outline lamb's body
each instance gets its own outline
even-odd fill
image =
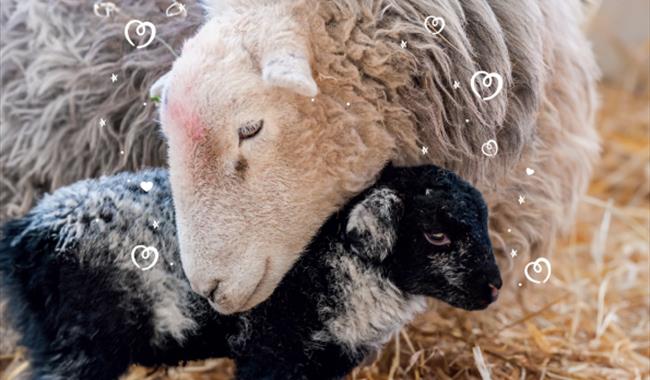
[[[369,189],[339,213],[331,217],[297,263],[268,300],[249,312],[228,316],[217,315],[206,300],[192,292],[180,266],[171,196],[166,172],[162,169],[81,182],[48,195],[26,218],[10,223],[5,229],[5,237],[0,246],[0,268],[8,291],[11,313],[31,355],[35,379],[114,379],[133,363],[154,366],[210,357],[228,356],[236,359],[239,377],[245,379],[333,379],[345,375],[370,352],[375,350],[424,306],[424,297],[406,294],[388,279],[388,264],[382,263],[395,241],[398,198],[388,189]],[[157,264],[146,272],[135,267],[130,254],[132,247],[140,244],[156,247],[161,254]],[[350,216],[352,208],[357,205],[371,214]],[[153,181],[153,188],[147,193],[140,186],[140,181]],[[372,222],[373,226],[366,236],[362,224]],[[350,238],[350,227],[360,232]],[[476,233],[485,233],[479,225]]]

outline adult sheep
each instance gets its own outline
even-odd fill
[[[578,199],[586,187],[599,143],[593,127],[595,67],[589,46],[580,30],[583,7],[579,0],[466,0],[460,1],[318,0],[205,0],[209,20],[186,44],[171,70],[152,89],[162,95],[161,124],[168,141],[169,162],[183,267],[195,291],[211,300],[219,312],[228,313],[249,309],[268,297],[327,216],[370,183],[388,160],[402,166],[432,162],[457,172],[482,190],[490,206],[492,239],[502,251],[507,247],[535,254],[548,252],[557,233],[570,224]],[[473,93],[469,80],[477,71],[496,72],[504,78],[503,91],[488,102]],[[422,23],[429,15],[445,19],[443,32],[434,35]],[[494,158],[482,154],[481,146],[493,138],[500,148]]]
[[[171,151],[170,164],[177,174],[186,164],[181,153],[192,148],[199,159],[191,162],[190,177],[173,176],[182,232],[192,230],[193,246],[183,237],[185,265],[199,292],[221,280],[228,302],[220,302],[222,311],[242,309],[265,298],[294,259],[285,252],[299,252],[325,216],[373,179],[386,160],[405,165],[432,162],[457,171],[482,189],[491,209],[491,230],[496,252],[510,247],[540,255],[551,249],[555,233],[570,223],[579,195],[584,191],[597,150],[597,138],[593,130],[595,68],[590,49],[580,30],[583,12],[580,0],[354,1],[237,1],[203,1],[210,12],[206,26],[187,46],[169,81],[179,91],[191,78],[181,72],[194,71],[198,82],[189,99],[203,108],[200,115],[213,142],[219,134],[230,150],[202,151],[192,138],[185,142],[171,122],[166,123]],[[2,8],[2,131],[0,165],[3,173],[2,216],[27,211],[35,194],[84,177],[163,163],[155,129],[147,128],[149,108],[140,106],[153,80],[170,65],[175,56],[159,40],[145,49],[134,49],[124,40],[122,27],[131,17],[155,22],[159,37],[174,48],[201,23],[194,1],[187,0],[188,18],[164,18],[165,2],[119,1],[120,13],[100,20],[87,2],[7,1]],[[263,64],[271,61],[268,54],[293,51],[310,60],[296,73],[305,75],[298,82],[275,77],[262,78]],[[227,164],[233,164],[238,122],[253,120],[246,132],[264,117],[264,125],[258,135],[240,146],[248,164],[243,176],[222,176]],[[500,72],[506,82],[502,93],[488,102],[480,101],[470,90],[469,79],[476,70]],[[254,288],[267,257],[273,258],[271,272],[246,305],[238,305]],[[447,24],[442,34],[432,35],[422,25],[428,15],[443,17]],[[217,261],[236,276],[246,267],[248,277],[230,278],[206,271]],[[481,145],[491,137],[498,141],[499,153],[492,159],[480,154]],[[313,101],[281,86],[311,91],[311,77],[320,91]],[[230,246],[216,250],[222,232]],[[97,122],[105,114],[109,124],[102,130]],[[111,72],[122,74],[115,85],[109,81]],[[525,167],[536,169],[535,175],[526,177]],[[527,196],[521,207],[516,201],[519,194]],[[171,90],[169,108],[170,117],[175,95]],[[189,220],[192,207],[198,207],[195,219]],[[420,154],[421,145],[429,147],[428,155]],[[269,243],[262,254],[256,246]],[[304,116],[294,123],[296,113]]]

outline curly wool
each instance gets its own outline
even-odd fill
[[[456,172],[477,186],[485,195],[491,210],[491,236],[500,251],[508,251],[507,247],[517,247],[521,253],[544,254],[551,250],[555,234],[571,225],[579,197],[585,192],[599,148],[598,138],[593,127],[593,118],[596,107],[595,82],[598,73],[588,43],[580,31],[583,10],[579,1],[539,2],[535,0],[488,2],[482,0],[433,2],[424,0],[359,2],[352,0],[340,0],[323,4],[311,23],[316,35],[330,37],[312,41],[321,92],[340,98],[369,104],[366,116],[379,112],[384,126],[396,140],[395,164],[410,165],[431,162]],[[500,73],[504,79],[504,91],[492,101],[482,101],[472,93],[468,79],[478,70]],[[430,14],[446,19],[445,31],[437,36],[431,36],[421,23]],[[489,159],[481,153],[481,145],[489,139],[498,140],[499,154]],[[516,202],[521,193],[530,201],[523,208]],[[526,167],[536,168],[537,176],[525,176]],[[422,145],[430,147],[426,156],[419,152]],[[407,41],[407,49],[400,48],[401,40]],[[343,104],[331,104],[332,108],[343,109]],[[455,81],[462,83],[459,89],[452,88]],[[343,45],[346,54],[340,54]]]
[[[2,29],[0,35],[0,76],[2,81],[0,121],[2,132],[0,143],[0,169],[3,173],[0,196],[0,214],[2,218],[24,214],[41,194],[83,178],[94,177],[125,170],[164,165],[166,155],[164,141],[159,135],[153,115],[155,107],[147,95],[151,83],[169,68],[182,41],[193,33],[203,19],[200,7],[191,1],[187,2],[188,16],[165,17],[166,1],[116,1],[120,11],[107,19],[94,15],[92,2],[31,0],[25,1],[3,0],[1,10]],[[124,38],[123,27],[132,18],[152,21],[157,27],[157,39],[145,49],[134,49]],[[116,83],[111,82],[111,73],[119,75]],[[98,124],[101,117],[108,123],[104,128]]]

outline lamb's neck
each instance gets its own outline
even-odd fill
[[[337,305],[333,310],[321,309],[321,315],[326,316],[323,321],[325,327],[323,331],[316,333],[315,338],[322,340],[334,340],[344,345],[351,351],[365,351],[379,349],[396,332],[402,327],[413,319],[416,314],[424,310],[426,303],[424,297],[405,294],[375,268],[363,262],[351,252],[345,252],[329,259],[329,264],[332,269],[332,294],[327,296],[332,298],[330,305]]]

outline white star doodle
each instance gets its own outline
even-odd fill
[[[401,48],[404,49],[407,47],[407,42],[403,40],[402,40],[400,44]]]
[[[458,81],[454,81],[453,86],[454,89],[456,89],[460,88],[460,83]]]
[[[511,253],[511,257],[513,257],[513,258],[517,256],[517,250],[513,249],[512,248],[510,255]]]
[[[518,199],[518,203],[521,205],[525,203],[526,199],[525,200],[525,195],[519,195]]]
[[[428,153],[428,147],[424,146],[422,146],[421,151],[423,155],[427,155]]]
[[[116,74],[112,73],[111,76],[111,82],[114,83],[118,80],[118,76]]]
[[[102,127],[106,126],[106,120],[102,118],[101,117],[99,123],[100,127]]]
[[[152,224],[152,225],[154,229],[158,229],[159,227],[159,222],[154,220]]]

